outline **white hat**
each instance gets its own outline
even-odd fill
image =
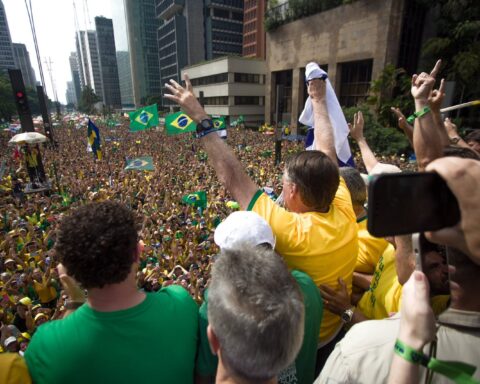
[[[7,347],[11,344],[17,341],[17,339],[13,336],[11,336],[6,339],[5,338],[4,345],[6,347]]]
[[[222,249],[231,249],[240,243],[247,243],[255,246],[266,243],[270,244],[274,249],[275,245],[275,238],[270,226],[262,217],[255,213],[250,211],[237,211],[232,213],[221,223],[217,227],[214,234],[214,242]]]

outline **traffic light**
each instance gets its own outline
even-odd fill
[[[17,104],[18,108],[19,114],[28,113],[29,113],[29,109],[27,96],[25,92],[21,91],[17,91],[15,94],[15,100]]]
[[[22,128],[22,132],[33,132],[34,130],[33,122],[32,117],[29,106],[22,75],[21,71],[17,69],[9,69],[8,71],[15,101]]]

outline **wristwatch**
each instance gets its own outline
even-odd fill
[[[344,324],[349,324],[352,320],[354,314],[355,308],[354,306],[346,310],[341,314],[341,318]]]
[[[454,144],[458,144],[458,142],[462,139],[458,136],[450,138],[450,143],[456,145]]]
[[[197,125],[196,130],[197,139],[198,138],[200,138],[216,130],[214,127],[213,120],[209,118],[201,120]]]

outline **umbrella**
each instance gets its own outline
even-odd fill
[[[47,137],[39,133],[35,132],[26,132],[15,135],[12,138],[9,142],[9,144],[14,145],[27,143],[30,144],[35,144],[45,142],[47,141]]]

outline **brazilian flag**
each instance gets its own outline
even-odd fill
[[[211,120],[213,120],[213,124],[215,129],[221,130],[226,129],[225,117],[215,117]]]
[[[191,205],[197,208],[199,207],[200,208],[205,209],[207,206],[207,199],[206,192],[204,191],[199,191],[183,196],[182,198],[182,202],[186,204]]]
[[[126,165],[125,170],[139,170],[152,171],[155,169],[153,163],[153,158],[148,156],[146,157],[140,157],[132,159],[127,162],[127,167]]]
[[[100,137],[100,133],[98,128],[89,118],[88,122],[88,126],[87,133],[88,143],[94,155],[95,159],[101,160],[102,158],[101,144]]]
[[[188,132],[194,132],[196,129],[196,123],[185,113],[180,111],[180,112],[175,113],[165,116],[165,124],[167,135],[174,135],[183,133]]]
[[[148,106],[129,113],[130,121],[130,131],[136,131],[145,130],[151,127],[158,126],[159,124],[159,119],[158,114],[157,103],[152,105]]]

